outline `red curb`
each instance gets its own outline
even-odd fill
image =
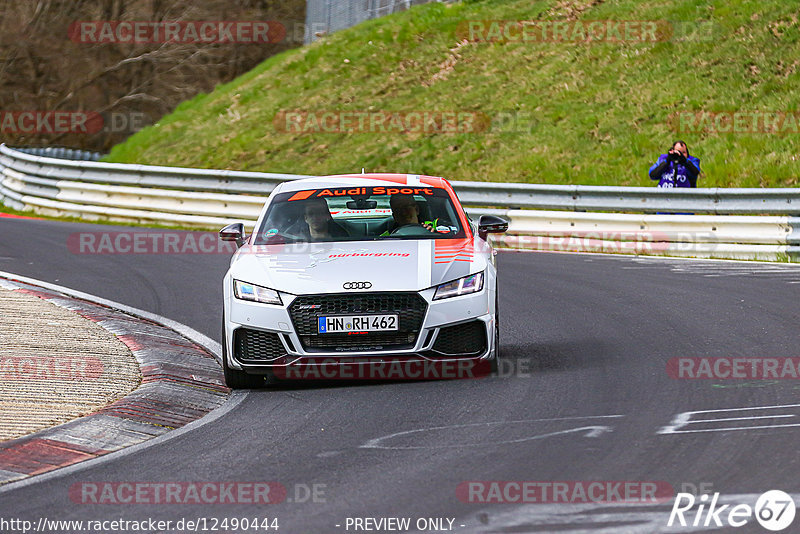
[[[23,216],[6,213],[0,212],[0,218],[22,219],[35,220],[42,220],[41,218],[35,217]]]
[[[0,469],[28,475],[33,475],[43,473],[59,467],[63,467],[92,458],[106,453],[107,451],[95,449],[90,449],[62,442],[39,438],[35,438],[10,448],[0,449]]]
[[[209,351],[165,326],[127,314],[109,307],[11,279],[19,291],[47,300],[57,299],[69,301],[69,310],[100,325],[107,320],[110,324],[106,329],[111,332],[134,353],[143,376],[139,387],[128,395],[86,416],[0,444],[0,484],[40,474],[101,456],[113,451],[73,444],[71,436],[79,437],[85,443],[92,443],[91,437],[97,433],[97,423],[109,425],[107,432],[130,437],[125,431],[127,427],[138,437],[134,439],[123,439],[126,447],[154,438],[166,431],[181,427],[204,416],[223,403],[230,390],[224,386],[222,371]],[[140,433],[142,424],[154,429],[154,434]],[[64,428],[69,428],[70,438],[64,437]]]

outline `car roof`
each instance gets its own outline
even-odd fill
[[[381,173],[372,173],[368,174],[348,174],[312,177],[284,182],[279,186],[281,192],[290,192],[318,188],[349,187],[363,186],[367,187],[374,186],[385,186],[389,184],[404,186],[426,186],[430,187],[448,189],[450,184],[443,178],[424,175]]]

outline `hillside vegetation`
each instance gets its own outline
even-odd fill
[[[800,54],[797,4],[783,0],[615,0],[499,0],[448,4],[428,4],[327,36],[314,44],[277,55],[232,82],[180,105],[175,112],[112,149],[109,161],[308,174],[379,171],[434,174],[454,180],[508,181],[559,184],[652,185],[646,170],[674,139],[682,138],[702,163],[701,187],[785,187],[798,185],[800,126],[793,115],[771,115],[799,111]],[[571,32],[579,21],[655,21],[658,27],[657,40],[547,41],[494,40],[487,42],[465,39],[469,21],[510,20],[570,22]],[[350,131],[330,133],[316,131],[313,122],[303,118],[301,132],[286,128],[286,112],[334,112],[406,113],[416,111],[473,113],[479,126],[465,132]],[[696,122],[692,131],[676,131],[675,113],[732,112],[765,112],[769,131],[751,132],[744,122],[723,133],[725,126]]]

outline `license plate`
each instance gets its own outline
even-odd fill
[[[318,317],[318,333],[322,334],[327,333],[392,331],[398,330],[398,315],[361,315],[359,316],[330,316]]]

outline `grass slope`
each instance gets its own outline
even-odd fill
[[[112,149],[109,161],[310,174],[326,174],[366,170],[434,174],[457,180],[509,181],[560,184],[651,185],[646,169],[672,140],[682,137],[702,163],[701,187],[782,187],[798,185],[800,133],[677,133],[667,120],[671,113],[686,111],[798,111],[800,50],[797,6],[784,0],[550,0],[486,0],[451,4],[429,4],[335,33],[312,45],[276,55],[234,81],[182,104],[175,112]],[[443,110],[482,112],[490,116],[514,110],[533,118],[526,131],[509,132],[498,129],[475,133],[288,133],[275,130],[274,117],[284,110],[329,111],[388,111]],[[505,42],[458,44],[459,28],[468,20],[539,20],[713,21],[711,32],[657,42],[531,43]]]

